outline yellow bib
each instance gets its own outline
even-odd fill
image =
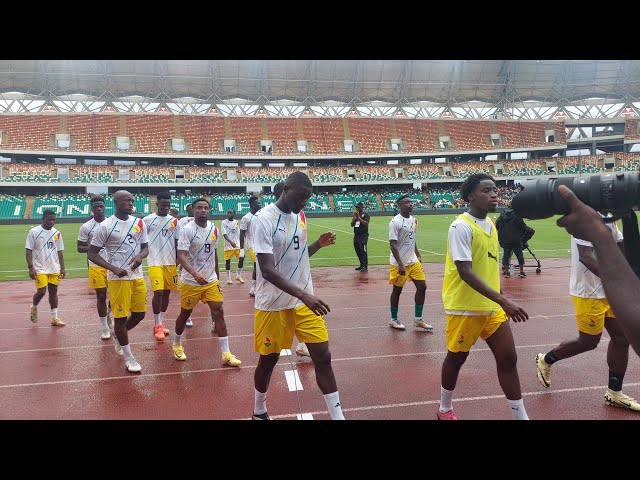
[[[465,221],[471,226],[473,234],[471,246],[472,252],[472,270],[494,290],[500,292],[500,270],[498,258],[499,252],[499,245],[497,231],[494,223],[488,216],[487,219],[491,222],[492,228],[491,236],[487,233],[466,215],[461,213],[457,218]],[[498,309],[499,305],[478,292],[461,279],[455,263],[451,257],[449,249],[449,242],[447,242],[447,250],[442,295],[445,310],[465,310],[490,311]]]

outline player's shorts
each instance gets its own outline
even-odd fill
[[[185,283],[181,283],[180,290],[180,304],[183,309],[188,310],[192,310],[197,305],[198,301],[202,301],[202,303],[213,302],[223,302],[223,295],[219,280],[217,280],[212,283],[205,285],[193,285]]]
[[[129,280],[108,280],[109,297],[114,318],[128,317],[129,313],[134,312],[146,312],[146,300],[147,288],[144,278]]]
[[[36,274],[36,281],[35,279],[36,288],[39,289],[46,287],[49,284],[55,285],[59,285],[60,281],[60,274],[59,273],[55,274]]]
[[[225,250],[224,253],[224,261],[230,260],[233,257],[240,259],[240,249],[236,249],[234,250]]]
[[[255,253],[253,249],[248,249],[244,252],[247,253],[248,253],[253,263],[256,263],[256,257]]]
[[[149,266],[148,270],[152,291],[163,290],[177,290],[178,278],[175,265],[165,265],[161,266]]]
[[[89,288],[98,289],[107,288],[107,269],[103,267],[97,266],[88,266],[88,276]]]
[[[502,323],[507,321],[506,313],[501,308],[488,315],[457,315],[447,314],[446,335],[447,347],[450,352],[468,352],[476,342],[479,337],[485,340],[491,336],[498,328]]]
[[[420,261],[419,261],[411,265],[405,267],[405,275],[400,277],[399,273],[398,266],[394,265],[390,265],[390,274],[388,283],[399,287],[403,287],[408,279],[411,279],[412,281],[421,280],[425,280],[426,278]]]
[[[254,316],[254,349],[262,355],[278,353],[283,349],[291,349],[294,333],[300,342],[309,343],[319,343],[328,341],[328,333],[325,322],[322,316],[316,314],[305,305],[301,305],[295,308],[278,311],[264,311],[256,309]]]
[[[580,332],[592,335],[600,335],[604,329],[605,318],[616,318],[607,299],[584,298],[572,296],[575,309],[577,327]]]

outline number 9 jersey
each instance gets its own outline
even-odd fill
[[[214,282],[218,279],[215,270],[215,258],[219,235],[219,231],[213,223],[208,220],[205,227],[200,227],[194,220],[179,230],[178,251],[187,251],[187,257],[192,267],[210,283]],[[181,282],[191,285],[200,285],[187,270],[183,268],[181,274]]]

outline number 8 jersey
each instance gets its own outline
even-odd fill
[[[290,282],[312,295],[313,289],[307,245],[307,230],[306,217],[302,211],[298,214],[281,212],[274,203],[259,210],[252,221],[252,229],[255,254],[264,253],[273,254],[276,270]],[[277,311],[294,308],[303,304],[299,299],[284,292],[271,283],[264,279],[258,263],[256,274],[255,308],[264,311]]]
[[[140,245],[148,243],[147,228],[143,220],[130,215],[126,221],[120,219],[113,215],[101,222],[96,232],[91,241],[91,245],[104,248],[107,262],[119,268],[125,269],[129,272],[127,276],[120,278],[109,270],[107,274],[107,280],[131,280],[143,278],[142,270],[141,266],[132,271],[129,263],[133,257],[139,254],[141,249]]]
[[[194,220],[179,230],[178,251],[182,250],[188,252],[187,257],[190,263],[196,271],[211,283],[217,280],[215,269],[216,250],[219,237],[219,232],[216,226],[212,222],[208,221],[205,227],[200,227]],[[181,274],[181,282],[186,284],[199,286],[200,285],[187,270],[183,268]]]

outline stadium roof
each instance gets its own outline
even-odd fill
[[[259,109],[270,106],[269,115],[301,114],[293,106],[303,110],[321,106],[324,110],[313,110],[317,114],[345,113],[357,107],[371,107],[381,114],[391,114],[399,108],[418,110],[427,108],[427,115],[439,116],[454,107],[505,111],[516,108],[580,105],[597,106],[615,104],[625,108],[640,100],[640,60],[573,60],[435,60],[94,60],[0,60],[0,112],[21,111],[18,100],[34,102],[39,106],[56,101],[86,106],[87,102],[137,104],[230,106],[237,105],[252,105]],[[176,113],[205,113],[206,108],[177,109],[170,107]],[[227,113],[256,114],[250,109],[234,110],[232,106]],[[82,111],[78,107],[56,108],[60,111]],[[583,116],[594,116],[593,112]]]

